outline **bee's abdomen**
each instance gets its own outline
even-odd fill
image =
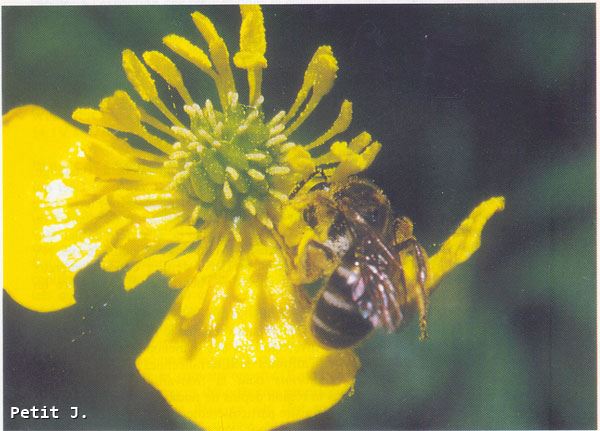
[[[318,297],[311,319],[311,330],[318,341],[328,347],[339,349],[350,347],[358,343],[373,330],[373,326],[369,319],[364,317],[351,297],[352,285],[348,285],[349,280],[346,274],[339,274],[344,271],[344,267],[338,267]]]

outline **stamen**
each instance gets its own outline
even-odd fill
[[[290,168],[286,166],[272,166],[267,169],[267,173],[271,175],[286,175],[290,173]]]
[[[236,92],[229,92],[228,94],[228,98],[229,104],[231,108],[235,108],[237,105],[239,98],[239,94]]]
[[[282,120],[285,115],[285,111],[281,110],[283,111],[278,112],[267,124],[268,127],[271,128],[278,124]]]
[[[179,164],[177,160],[169,160],[162,163],[165,168],[176,168]]]
[[[247,199],[243,201],[243,204],[245,209],[253,216],[257,215],[256,214],[256,208],[254,204],[251,200]]]
[[[196,129],[196,134],[201,138],[205,140],[207,143],[211,143],[215,140],[213,136],[208,132],[204,129],[198,129],[197,131]]]
[[[277,135],[283,131],[284,129],[285,131],[285,126],[282,124],[278,124],[269,130],[269,136],[273,136]]]
[[[260,95],[256,100],[253,105],[256,108],[258,108],[263,104],[264,100],[264,96],[262,95]]]
[[[223,191],[225,199],[230,200],[233,198],[233,193],[230,185],[228,181],[226,179],[223,185]]]
[[[267,155],[263,153],[249,153],[245,156],[247,160],[254,161],[262,161],[262,160],[266,159]]]
[[[238,227],[237,224],[232,224],[231,228],[230,229],[236,242],[238,242],[238,243],[242,241],[242,237],[241,235]]]
[[[273,222],[272,221],[269,217],[265,215],[260,217],[259,220],[264,226],[271,230],[274,228]]]
[[[180,139],[187,142],[194,141],[196,140],[196,136],[188,129],[183,127],[176,126],[172,126],[171,129]]]
[[[173,160],[175,160],[184,159],[188,157],[189,153],[185,151],[175,151],[169,155],[169,158]]]
[[[239,172],[232,167],[228,166],[225,168],[226,171],[234,181],[237,181],[239,177]]]
[[[279,134],[267,140],[265,146],[268,148],[281,144],[287,140],[287,136],[283,135],[284,134]]]
[[[269,194],[281,202],[284,203],[288,201],[288,196],[285,194],[276,190],[270,189],[269,192]]]
[[[292,142],[287,142],[280,147],[280,151],[281,153],[285,153],[291,149],[292,148],[296,146],[296,144]]]
[[[205,113],[206,117],[213,128],[215,128],[217,123],[216,124],[216,119],[214,109],[212,103],[210,99],[207,99],[205,103]]]
[[[252,168],[247,171],[247,172],[249,176],[255,180],[259,181],[263,181],[265,179],[265,175],[255,169]]]

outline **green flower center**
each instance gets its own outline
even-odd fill
[[[276,115],[270,122],[265,122],[261,106],[263,100],[262,95],[252,107],[238,103],[238,93],[229,93],[229,103],[222,112],[215,109],[209,99],[203,108],[196,104],[184,106],[190,120],[190,128],[172,127],[179,140],[174,145],[175,150],[164,165],[175,170],[171,186],[180,190],[193,201],[200,211],[236,221],[242,218],[255,217],[267,227],[273,228],[272,213],[273,200],[279,204],[287,199],[287,194],[291,186],[290,169],[283,160],[284,152],[295,144],[287,142],[287,137],[281,133],[285,127],[280,123],[283,113]]]

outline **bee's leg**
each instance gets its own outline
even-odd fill
[[[288,197],[289,200],[292,200],[308,182],[318,175],[321,175],[326,182],[327,177],[323,168],[318,167],[307,177],[297,183],[294,188],[291,192]]]
[[[419,285],[419,289],[417,297],[417,303],[419,311],[420,323],[420,339],[427,339],[427,320],[428,298],[425,286],[427,275],[427,270],[425,258],[426,255],[424,250],[413,235],[413,226],[411,221],[407,218],[395,219],[395,232],[396,242],[393,247],[396,253],[406,250],[414,256],[417,266],[417,281]]]
[[[330,248],[321,243],[320,243],[315,240],[311,239],[307,244],[307,246],[315,247],[316,248],[322,251],[325,255],[327,259],[332,260],[336,257],[335,256],[334,251]]]

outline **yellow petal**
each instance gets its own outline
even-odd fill
[[[3,117],[4,221],[4,288],[13,299],[29,309],[45,312],[57,310],[75,303],[73,279],[77,271],[98,257],[103,248],[101,235],[94,234],[77,236],[71,243],[65,237],[79,225],[93,218],[90,212],[77,215],[72,208],[64,208],[63,204],[73,198],[76,191],[68,183],[74,179],[66,156],[77,157],[82,148],[77,144],[85,142],[90,138],[84,133],[40,107],[34,106],[24,106],[11,111]],[[79,181],[83,184],[94,180],[79,172]],[[101,202],[94,210],[100,216],[106,209]]]
[[[191,318],[181,316],[181,303],[188,287],[183,292],[149,345],[136,362],[139,371],[146,380],[159,390],[176,411],[207,430],[264,430],[311,416],[326,410],[336,403],[352,386],[359,362],[351,351],[330,351],[318,346],[306,332],[304,320],[309,306],[289,280],[283,256],[272,239],[263,238],[264,246],[256,241],[239,255],[237,266],[226,282],[215,276],[209,277],[201,290],[208,293],[209,301],[202,301],[202,311]],[[214,272],[215,268],[204,267],[202,271]]]
[[[483,202],[472,211],[468,218],[464,220],[454,233],[444,243],[438,252],[429,259],[427,284],[430,288],[436,285],[443,276],[459,264],[465,261],[479,248],[482,230],[486,223],[495,213],[504,209],[505,202],[504,197],[493,197]]]

